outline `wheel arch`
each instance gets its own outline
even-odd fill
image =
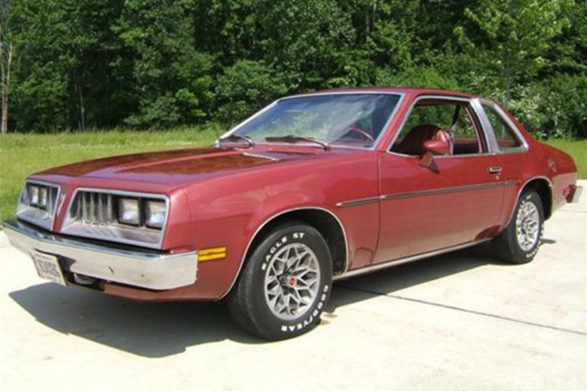
[[[551,217],[552,212],[553,198],[551,181],[546,177],[534,177],[526,182],[519,193],[518,198],[527,190],[533,190],[540,196],[542,203],[544,214],[544,219],[546,220]]]
[[[288,221],[301,221],[313,227],[319,231],[325,239],[330,251],[332,255],[333,267],[333,274],[345,272],[349,261],[348,238],[345,228],[341,220],[331,211],[323,207],[309,206],[307,207],[300,207],[284,210],[272,215],[264,221],[258,226],[249,240],[242,257],[239,268],[231,285],[223,297],[227,295],[232,289],[240,276],[242,269],[251,253],[269,232],[276,227]]]
[[[545,176],[536,176],[526,180],[519,190],[516,198],[516,202],[514,203],[508,220],[504,227],[507,227],[510,223],[513,217],[517,203],[521,196],[528,190],[534,190],[538,194],[541,199],[544,213],[544,220],[547,220],[551,216],[553,203],[552,184],[551,180]]]

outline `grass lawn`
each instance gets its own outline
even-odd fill
[[[546,142],[548,144],[554,147],[564,151],[572,156],[577,166],[578,172],[578,177],[581,179],[587,179],[587,139],[578,141],[560,140],[554,139]]]
[[[43,135],[33,134],[29,135],[11,134],[0,136],[0,221],[13,216],[17,199],[23,182],[28,175],[47,168],[72,162],[95,158],[144,151],[206,145],[212,143],[223,130],[215,126],[201,128],[189,128],[166,131],[102,131],[83,133],[67,133]],[[548,143],[571,154],[579,166],[579,178],[587,178],[587,140],[577,141],[553,140]]]
[[[55,166],[95,158],[145,151],[207,145],[211,144],[223,131],[217,127],[189,128],[166,131],[100,131],[83,133],[39,134],[14,134],[0,135],[0,221],[10,218],[14,215],[16,204],[23,182],[30,174]]]

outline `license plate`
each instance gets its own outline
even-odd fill
[[[32,259],[38,274],[42,278],[50,280],[64,286],[66,285],[66,282],[58,262],[58,258],[52,255],[43,253],[33,250],[31,254]]]

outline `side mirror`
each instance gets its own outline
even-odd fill
[[[428,140],[424,142],[423,146],[426,152],[426,153],[430,153],[434,155],[448,155],[450,152],[450,146],[448,142],[444,140],[436,139],[434,140]]]
[[[433,157],[436,155],[450,155],[450,145],[448,141],[440,139],[434,139],[432,140],[428,140],[424,142],[423,147],[425,151],[420,161],[420,165],[426,167],[432,167]]]

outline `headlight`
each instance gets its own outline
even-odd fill
[[[45,187],[38,187],[38,206],[43,209],[46,209],[47,205],[48,197],[48,189]]]
[[[165,202],[161,201],[146,201],[145,206],[145,225],[148,227],[161,229],[164,223],[166,215],[166,206]]]
[[[123,224],[132,225],[138,226],[140,221],[139,204],[139,200],[134,198],[119,198],[118,207],[118,221]]]
[[[53,184],[42,182],[37,182],[27,181],[25,184],[17,203],[16,217],[20,219],[49,230],[52,229],[54,217],[57,207],[59,195],[59,187]]]
[[[37,206],[39,203],[39,195],[40,187],[36,185],[29,185],[28,189],[29,193],[29,204],[33,206]]]

